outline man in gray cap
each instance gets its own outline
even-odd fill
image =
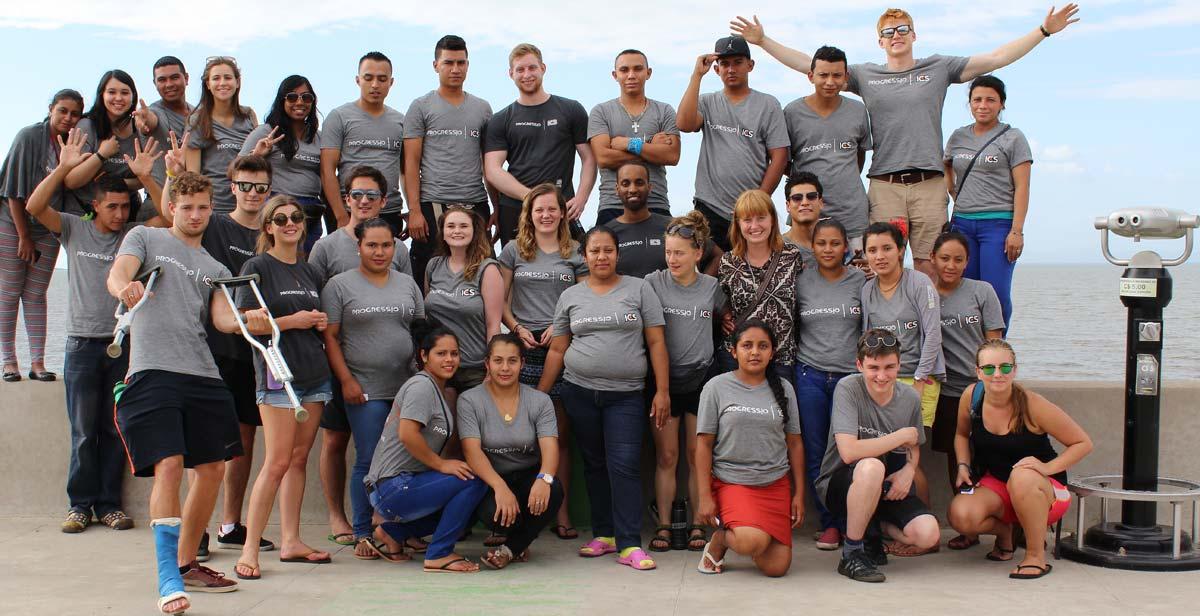
[[[708,218],[714,241],[725,251],[730,250],[728,232],[734,205],[739,195],[748,189],[761,189],[770,194],[777,188],[788,161],[789,138],[781,105],[775,97],[749,88],[748,76],[755,66],[746,40],[738,35],[718,39],[713,53],[698,56],[688,87],[678,107],[677,126],[682,131],[703,133],[695,181],[694,205]],[[721,91],[699,95],[700,82],[711,68],[720,76],[723,86]]]

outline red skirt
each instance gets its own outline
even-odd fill
[[[748,486],[723,482],[713,476],[712,483],[712,491],[722,525],[728,528],[748,526],[764,531],[777,541],[790,547],[792,543],[791,512],[791,478],[786,474],[774,482],[765,486]]]

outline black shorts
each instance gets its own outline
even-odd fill
[[[930,445],[933,450],[944,453],[954,454],[954,441],[957,430],[958,410],[961,397],[942,393],[939,397],[936,408]]]
[[[172,456],[181,455],[187,468],[209,463],[228,460],[243,453],[232,395],[220,380],[159,370],[145,370],[130,376],[116,406],[116,422],[127,451],[134,476],[153,477],[155,463]]]
[[[222,379],[232,395],[238,422],[245,425],[261,426],[262,422],[259,408],[256,402],[256,387],[254,366],[252,362],[226,357],[214,356],[214,360]]]
[[[881,496],[875,511],[874,520],[891,524],[901,529],[918,516],[931,514],[925,504],[917,497],[914,483],[907,496],[899,501],[884,500]],[[847,501],[848,491],[853,479],[854,466],[844,466],[833,472],[826,489],[825,507],[837,519],[845,519],[847,515]],[[890,473],[899,468],[889,464],[886,472]]]
[[[698,415],[698,407],[702,388],[689,392],[670,392],[671,412],[671,417],[677,418],[682,416],[685,412],[694,416]]]
[[[700,211],[706,218],[710,226],[711,238],[724,252],[729,252],[731,248],[729,233],[731,221],[718,214],[714,208],[708,204],[698,199],[693,199],[693,204],[696,210]]]
[[[351,427],[346,412],[339,381],[336,377],[331,379],[332,398],[326,403],[320,419],[320,427],[332,431],[350,433]]]

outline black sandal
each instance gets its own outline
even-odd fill
[[[56,381],[57,375],[53,372],[45,370],[37,372],[31,370],[28,374],[28,377],[32,380],[44,382],[52,382]]]
[[[1012,558],[1016,548],[1011,549],[1001,548],[997,542],[991,551],[985,555],[985,559],[996,562],[1009,562],[1014,559]],[[1007,556],[1007,558],[1003,558],[1003,556]]]
[[[648,546],[651,551],[656,552],[666,552],[671,549],[670,536],[670,526],[666,525],[659,525],[656,528]],[[666,536],[661,535],[665,532]]]
[[[688,550],[696,552],[703,551],[709,540],[709,534],[705,528],[701,526],[692,526],[689,528],[688,545]]]
[[[5,371],[2,376],[3,382],[18,382],[22,380],[22,377],[20,373],[16,371]]]
[[[571,540],[579,538],[579,533],[575,528],[559,524],[552,527],[551,530],[560,540]]]
[[[1053,568],[1051,564],[1047,564],[1043,567],[1036,565],[1024,564],[1017,566],[1016,571],[1009,574],[1009,578],[1013,579],[1028,580],[1041,578],[1049,574]],[[1024,569],[1032,569],[1037,571],[1037,573],[1029,574],[1020,572]]]

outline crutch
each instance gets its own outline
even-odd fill
[[[158,277],[161,273],[161,266],[156,266],[143,272],[134,278],[135,281],[144,281],[144,294],[132,308],[127,308],[123,301],[119,301],[114,316],[117,320],[113,335],[113,342],[108,345],[106,352],[109,357],[115,359],[121,356],[123,351],[122,344],[128,333],[134,316],[150,297],[153,288]]]
[[[269,376],[282,385],[294,410],[296,422],[305,422],[310,414],[302,405],[295,393],[292,383],[294,376],[283,357],[279,347],[281,333],[277,324],[270,312],[258,287],[259,274],[216,279],[211,282],[220,287],[237,321],[243,337],[260,353],[269,372]],[[230,288],[248,284],[259,305],[264,311],[271,326],[272,332],[269,343],[264,346],[247,328],[245,319],[234,299]]]

